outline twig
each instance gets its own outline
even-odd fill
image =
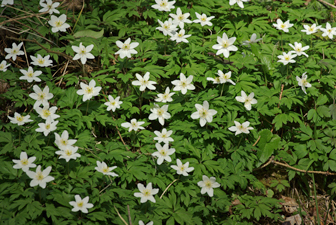
[[[127,205],[128,215],[129,221],[129,225],[132,225],[131,217],[129,205]]]
[[[285,163],[277,162],[279,161],[272,160],[272,163],[280,165],[291,169],[299,172],[308,173],[320,174],[329,175],[336,175],[336,173],[321,171],[308,171],[296,168]]]
[[[255,143],[252,145],[254,146],[258,143],[261,137],[262,136],[259,136]]]
[[[47,14],[49,12],[42,12],[44,13],[33,14],[17,18],[12,18],[4,21],[0,23],[0,26],[2,26],[2,25],[10,22],[15,21],[21,20],[33,17],[37,17],[41,15]]]
[[[331,7],[336,8],[336,6],[333,5],[329,3],[322,0],[317,0]]]
[[[287,164],[288,163],[283,163],[273,160],[274,158],[273,154],[268,161],[265,164],[258,168],[255,168],[254,171],[257,170],[258,170],[267,166],[271,163],[283,166],[299,172],[306,173],[320,174],[327,175],[336,175],[336,173],[334,173],[327,171],[308,171],[296,168]]]
[[[26,58],[27,66],[28,67],[29,67],[29,63],[26,51],[24,43],[23,45],[24,53]]]
[[[83,11],[85,5],[85,1],[83,0],[83,5],[81,10],[76,21],[72,30],[73,33],[74,31],[79,19],[80,18]]]
[[[112,183],[112,180],[111,183],[110,183],[99,192],[99,195],[101,193],[109,187]]]
[[[51,50],[45,47],[37,41],[36,40],[26,39],[21,38],[9,37],[7,35],[7,38],[22,42],[24,42],[22,41],[30,42],[34,43],[38,45],[49,53],[53,53],[61,56],[69,60],[74,61],[71,59],[73,58],[69,56],[64,53],[56,51]]]
[[[120,218],[125,224],[126,225],[128,225],[126,221],[124,220],[115,206],[114,207],[114,208]]]
[[[61,85],[62,81],[67,69],[69,63],[69,59],[66,64],[65,68],[61,76],[61,79],[59,83],[59,87]]]
[[[260,167],[253,169],[253,171],[259,170],[269,165],[272,161],[274,157],[273,155],[272,155],[267,162]]]
[[[165,193],[173,183],[177,181],[179,179],[175,179],[172,183],[169,184],[160,197],[160,200],[162,198]]]
[[[279,98],[278,109],[280,106],[280,102],[282,98],[284,88],[284,84],[282,84],[281,89],[280,96],[279,94]]]

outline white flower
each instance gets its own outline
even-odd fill
[[[30,65],[27,71],[26,70],[20,69],[20,71],[24,76],[19,77],[20,80],[27,80],[30,84],[33,81],[40,82],[41,80],[41,79],[37,77],[42,74],[42,71],[36,71],[34,72],[32,67]]]
[[[212,26],[212,22],[211,24],[210,20],[216,17],[213,16],[207,17],[206,14],[202,13],[204,14],[201,15],[196,12],[195,13],[197,18],[199,18],[193,21],[195,23],[200,23],[202,27],[203,26],[208,25],[208,26]]]
[[[183,165],[180,159],[175,160],[177,161],[177,165],[171,165],[171,167],[177,171],[177,174],[182,174],[184,176],[188,176],[188,172],[190,172],[194,170],[194,167],[189,167],[189,162],[187,162],[184,164]]]
[[[220,184],[217,182],[215,177],[210,177],[210,178],[205,175],[202,176],[203,181],[200,181],[196,184],[202,188],[201,190],[201,194],[208,193],[208,194],[211,198],[213,195],[213,188],[217,188],[220,187]]]
[[[35,131],[39,132],[43,132],[46,137],[50,132],[55,130],[57,129],[56,125],[57,125],[59,121],[55,121],[50,117],[48,117],[45,122],[46,123],[40,123],[38,124],[39,128],[38,127]]]
[[[218,50],[216,54],[217,55],[224,53],[223,54],[225,58],[228,58],[230,53],[228,52],[233,51],[237,51],[238,49],[233,43],[235,42],[236,38],[237,37],[233,37],[229,39],[225,32],[223,34],[222,38],[219,36],[217,36],[217,40],[218,44],[213,45],[212,48],[216,50]]]
[[[294,25],[292,24],[290,24],[288,19],[284,24],[281,19],[277,19],[277,23],[274,23],[273,26],[275,27],[279,30],[283,30],[285,32],[289,32],[289,30],[288,29]]]
[[[280,59],[276,62],[281,62],[285,65],[287,65],[289,63],[295,63],[296,61],[292,59],[295,58],[297,55],[296,54],[292,55],[292,51],[289,51],[287,55],[284,51],[283,54],[283,55],[276,56]]]
[[[175,33],[170,39],[170,40],[174,41],[178,42],[176,43],[183,42],[188,43],[189,42],[186,38],[190,37],[192,35],[185,35],[185,31],[186,30],[182,29],[180,31]]]
[[[34,61],[32,62],[31,63],[31,64],[42,67],[47,67],[52,66],[52,60],[49,60],[50,56],[51,55],[48,55],[44,57],[43,57],[39,54],[37,54],[37,57],[35,57],[31,55],[30,58]]]
[[[110,94],[108,97],[109,101],[105,103],[104,103],[107,107],[108,105],[107,111],[113,110],[111,111],[115,112],[116,108],[120,108],[120,105],[124,102],[120,101],[119,102],[120,96],[118,96],[114,99]]]
[[[229,82],[234,85],[236,84],[230,79],[231,77],[231,71],[228,72],[224,74],[221,70],[218,70],[218,73],[217,73],[220,79],[220,83],[224,83]]]
[[[172,32],[175,32],[177,29],[176,25],[174,25],[172,20],[170,17],[168,20],[163,23],[159,20],[158,21],[161,26],[162,27],[157,27],[156,29],[162,32],[165,36],[169,35],[171,36],[173,35]]]
[[[288,45],[294,49],[295,50],[290,52],[297,54],[299,57],[302,54],[306,56],[307,58],[308,56],[304,51],[310,48],[309,47],[309,46],[302,47],[302,44],[300,43],[294,42],[295,46],[294,46],[291,44]]]
[[[305,74],[308,72],[306,72],[302,74],[302,78],[301,78],[297,76],[296,77],[297,82],[298,80],[298,85],[301,86],[302,89],[305,94],[307,94],[305,88],[306,86],[307,88],[313,86],[309,83],[308,83],[307,79],[307,75]]]
[[[161,133],[158,131],[154,131],[154,132],[157,137],[154,137],[154,140],[157,140],[159,144],[160,143],[162,142],[166,143],[170,143],[168,142],[173,141],[175,140],[169,136],[174,132],[171,130],[167,131],[166,127],[165,129],[164,127]]]
[[[132,81],[132,85],[139,86],[140,86],[140,91],[144,91],[147,88],[151,90],[155,90],[156,88],[156,87],[152,85],[157,83],[154,81],[149,81],[150,75],[149,71],[148,73],[147,71],[143,77],[140,74],[136,73],[136,76],[138,80],[136,81]]]
[[[250,46],[250,44],[255,43],[256,43],[261,40],[262,40],[262,38],[256,39],[257,36],[254,32],[251,37],[248,41],[243,41],[242,45],[246,45]]]
[[[8,4],[11,5],[15,4],[14,3],[14,0],[2,0],[1,7],[3,7]]]
[[[28,95],[33,99],[36,100],[36,101],[33,107],[34,109],[40,106],[40,104],[46,105],[51,98],[53,98],[53,94],[51,93],[49,93],[49,87],[47,86],[45,86],[44,90],[43,88],[43,92],[36,84],[35,86],[34,84],[33,89],[35,92]]]
[[[49,174],[52,168],[51,166],[47,167],[45,170],[41,171],[41,165],[37,166],[36,172],[31,171],[27,171],[26,174],[32,179],[34,179],[30,182],[30,186],[33,187],[38,185],[42,188],[44,189],[46,187],[46,183],[51,181],[55,179],[53,178],[55,177],[49,176]]]
[[[24,52],[20,50],[21,46],[22,48],[23,42],[20,42],[19,45],[16,45],[16,43],[12,43],[12,48],[7,48],[3,49],[8,53],[5,58],[6,59],[10,59],[11,57],[13,61],[15,61],[18,55],[24,55]]]
[[[158,119],[160,124],[163,125],[164,125],[164,121],[165,119],[169,119],[171,117],[170,113],[167,112],[168,108],[168,105],[164,105],[161,107],[160,107],[156,104],[153,105],[155,106],[151,109],[149,110],[152,112],[149,116],[149,120],[154,120]]]
[[[164,146],[162,146],[158,143],[155,144],[157,151],[157,152],[152,153],[152,156],[156,156],[158,157],[157,162],[158,165],[161,165],[164,160],[171,162],[170,154],[171,156],[175,151],[175,149],[173,148],[169,148],[169,143],[165,143]]]
[[[67,17],[65,14],[63,14],[58,17],[51,15],[51,20],[47,22],[52,26],[52,32],[55,33],[59,31],[66,32],[66,29],[70,27],[70,25],[66,23]]]
[[[196,87],[192,84],[191,83],[193,79],[193,75],[190,75],[187,79],[183,73],[180,73],[180,80],[175,80],[171,82],[171,83],[176,86],[173,89],[173,91],[181,91],[182,94],[186,94],[187,90],[194,90],[195,88]]]
[[[44,105],[43,104],[43,108],[37,107],[35,109],[37,113],[38,113],[41,118],[46,119],[50,117],[52,120],[53,121],[57,118],[61,117],[60,116],[56,114],[55,113],[57,109],[57,107],[55,106],[49,108],[49,103],[48,103]]]
[[[257,102],[257,100],[253,98],[254,96],[254,92],[251,93],[247,96],[245,92],[243,91],[241,91],[241,96],[236,96],[236,100],[240,102],[244,103],[244,105],[247,110],[251,110],[251,106],[252,104],[256,104]]]
[[[134,193],[135,198],[136,197],[140,197],[141,198],[140,202],[143,203],[147,202],[148,199],[154,203],[156,202],[155,198],[152,196],[158,193],[159,189],[152,188],[152,182],[148,183],[146,187],[143,184],[139,183],[138,182],[137,186],[140,192]]]
[[[217,84],[221,83],[221,81],[220,77],[213,78],[209,77],[207,77],[207,80],[211,81],[215,84]]]
[[[73,212],[82,211],[84,213],[88,213],[88,210],[86,209],[92,208],[94,205],[92,203],[88,203],[89,199],[89,196],[86,197],[82,199],[81,198],[79,195],[75,195],[75,200],[77,201],[71,201],[68,203],[74,207],[72,210]]]
[[[66,160],[66,162],[69,162],[70,159],[72,159],[76,160],[78,156],[79,157],[81,156],[78,152],[77,154],[78,147],[76,146],[67,146],[65,149],[61,150],[55,152],[55,154],[60,155],[60,159],[62,158]]]
[[[80,85],[82,89],[77,91],[78,96],[79,95],[83,95],[83,102],[87,101],[85,100],[89,100],[94,96],[98,96],[101,89],[101,87],[95,87],[96,83],[95,80],[92,79],[89,83],[89,85],[86,84],[82,82],[81,81]]]
[[[0,65],[0,71],[4,71],[3,72],[7,71],[7,67],[11,65],[10,62],[8,65],[7,62],[4,60],[3,60]]]
[[[180,8],[177,8],[176,14],[174,14],[170,13],[169,15],[174,19],[174,23],[175,25],[180,27],[182,30],[184,27],[184,23],[191,23],[193,22],[186,18],[188,18],[190,14],[191,13],[188,13],[182,14],[182,12]]]
[[[79,47],[75,46],[72,46],[73,51],[77,53],[76,54],[73,59],[74,60],[82,59],[81,60],[82,64],[86,64],[87,59],[94,59],[94,56],[89,52],[93,49],[94,45],[92,44],[86,47],[82,45],[82,41],[79,45]]]
[[[197,110],[196,112],[192,113],[191,117],[192,119],[196,119],[200,118],[200,126],[202,127],[208,122],[212,122],[213,118],[214,115],[217,114],[217,111],[212,109],[209,109],[209,105],[208,101],[204,101],[203,104],[203,106],[199,104],[195,104],[195,106]]]
[[[323,37],[327,36],[331,39],[333,39],[333,35],[336,35],[336,27],[333,27],[333,29],[329,23],[328,21],[326,24],[326,28],[320,28],[320,30],[324,32],[322,35]]]
[[[235,121],[234,120],[235,126],[232,126],[228,128],[230,131],[235,132],[235,135],[237,135],[241,133],[245,133],[248,134],[249,132],[249,130],[253,130],[253,128],[248,126],[251,124],[249,123],[251,122],[247,121],[241,124],[239,122]]]
[[[124,58],[126,55],[129,58],[131,58],[131,54],[136,54],[138,53],[134,48],[138,46],[140,44],[137,42],[129,43],[131,42],[131,38],[128,38],[123,44],[120,40],[116,41],[116,45],[120,48],[115,54],[119,54],[120,56],[120,58]]]
[[[240,8],[244,8],[243,2],[247,2],[250,0],[230,0],[229,4],[232,5],[236,4],[237,3]]]
[[[129,128],[129,132],[133,131],[131,130],[137,131],[139,129],[143,129],[145,128],[140,126],[146,122],[139,121],[138,123],[136,119],[132,119],[129,124],[129,122],[122,123],[121,126],[125,128]]]
[[[53,3],[53,1],[51,0],[46,0],[46,3],[42,2],[40,2],[40,4],[43,8],[38,11],[41,12],[45,12],[49,11],[49,14],[53,14],[54,13],[59,14],[60,12],[55,8],[57,7],[61,4],[58,2]]]
[[[165,11],[167,12],[176,7],[174,5],[175,3],[175,1],[172,1],[170,2],[166,0],[155,0],[156,4],[151,6],[152,8],[157,9],[160,11]]]
[[[32,163],[34,162],[36,158],[35,156],[28,158],[27,153],[25,152],[21,152],[20,155],[20,159],[18,160],[13,159],[12,161],[16,164],[12,167],[15,169],[21,169],[25,172],[29,171],[29,168],[33,168],[36,167],[36,164]]]
[[[67,130],[64,130],[61,135],[61,137],[58,133],[54,133],[55,135],[55,143],[58,147],[58,148],[62,150],[66,150],[69,146],[71,146],[77,142],[77,140],[73,139],[69,139],[69,134]]]
[[[317,26],[315,23],[310,26],[308,25],[304,25],[302,26],[306,29],[305,30],[301,30],[301,31],[306,33],[308,35],[315,33],[321,28],[321,24],[320,26]]]
[[[171,88],[167,87],[164,94],[157,94],[158,98],[155,99],[155,101],[160,102],[166,103],[167,102],[171,102],[174,100],[171,97],[175,94],[174,92],[170,93],[170,89]]]
[[[139,225],[145,225],[144,223],[142,220],[139,220]],[[150,222],[146,224],[147,225],[153,225],[153,221],[150,221]]]
[[[16,111],[14,114],[14,117],[12,117],[8,116],[8,119],[9,117],[11,123],[20,125],[25,125],[23,124],[29,122],[34,121],[29,119],[30,117],[30,115],[22,116],[18,113]]]
[[[117,176],[119,175],[113,172],[110,171],[115,170],[113,169],[117,168],[117,166],[109,167],[108,167],[106,163],[102,161],[103,162],[96,161],[97,165],[97,167],[95,167],[96,170],[104,174],[104,175]]]

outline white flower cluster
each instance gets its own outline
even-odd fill
[[[199,23],[203,26],[212,26],[211,20],[215,17],[195,12],[197,19],[193,21],[189,20],[190,13],[182,13],[181,8],[177,8],[176,14],[170,13],[167,21],[157,21],[161,26],[156,28],[166,36],[169,35],[171,41],[189,43],[188,39],[191,35],[185,33],[185,24]],[[59,115],[56,114],[57,106],[50,106],[49,100],[53,98],[53,94],[49,92],[49,87],[45,86],[43,90],[37,85],[33,85],[34,93],[28,94],[35,102],[33,107],[39,115],[45,122],[38,124],[37,132],[42,132],[46,136],[57,129]],[[27,152],[21,152],[20,159],[13,160],[15,169],[22,169],[31,179],[30,186],[39,186],[45,189],[46,183],[55,179],[50,175],[51,165],[42,171],[40,164],[33,173],[29,168],[35,168],[35,156],[28,158]],[[170,142],[175,142],[172,137],[173,131],[163,128],[161,132],[156,130],[154,140],[159,141],[155,145],[157,151],[150,155],[157,157],[156,164],[161,165],[164,161],[171,162],[176,149],[170,147]],[[180,73],[179,78],[171,82],[174,87],[172,93],[167,86],[164,93],[158,93],[155,101],[159,103],[168,103],[174,101],[172,97],[178,90],[184,95],[189,91],[196,90],[192,82],[194,76]],[[55,153],[68,162],[72,159],[76,159],[81,156],[78,152],[78,147],[73,145],[78,141],[74,139],[69,139],[69,132],[65,129],[62,134],[55,133],[55,143],[59,149]],[[231,52],[239,51],[235,45],[236,37],[230,37],[224,32],[221,37],[217,35],[217,43],[211,47],[217,51],[216,55],[222,55],[227,59]],[[217,110],[211,109],[208,101],[203,101],[203,104],[195,104],[196,111],[189,116],[193,119],[198,120],[201,127],[213,121],[213,117],[217,114]],[[285,65],[296,62],[293,58],[303,55],[308,58],[310,56],[305,52],[310,46],[302,46],[302,43],[295,42],[289,45],[293,50],[278,56],[280,62]],[[123,58],[129,58],[138,53],[135,49],[140,44],[136,42],[131,42],[131,38],[127,38],[124,42],[116,41],[116,45],[119,49],[115,54]],[[150,120],[157,120],[164,127],[165,121],[171,118],[168,108],[168,104],[161,105],[154,103],[148,118]],[[96,86],[96,82],[93,78],[88,85],[81,81],[80,85],[81,89],[77,91],[77,95],[83,95],[83,103],[98,95],[102,88]],[[140,183],[136,184],[140,192],[133,193],[135,197],[141,197],[140,202],[143,203],[149,200],[155,203],[154,195],[158,193],[160,189],[152,188],[152,183],[148,182],[146,187]],[[95,59],[94,55],[90,53],[94,47],[93,43],[85,47],[80,41],[79,46],[71,46],[75,54],[73,60],[80,59],[82,64],[86,64],[87,59]],[[146,72],[143,77],[137,73],[135,75],[137,79],[131,84],[138,87],[142,93],[147,89],[156,91],[156,81],[150,80],[150,72]],[[201,188],[201,194],[207,193],[211,198],[214,193],[213,188],[221,187],[214,177],[203,175],[202,180],[197,183]],[[319,30],[323,31],[322,37],[328,36],[331,40],[336,33],[336,27],[332,28],[330,24],[326,22],[326,29],[316,25],[304,25],[304,32],[308,35],[315,33]],[[64,32],[71,26],[66,23],[67,16],[63,14],[58,17],[51,15],[49,23],[53,33],[60,31]],[[75,200],[68,203],[73,206],[72,212],[81,211],[88,214],[88,209],[94,205],[88,202],[89,196],[82,199],[79,195],[75,195]],[[35,70],[29,65],[27,70],[21,69],[20,71],[23,75],[18,79],[30,82],[40,82],[41,71]],[[258,103],[254,96],[254,91],[248,95],[241,89],[241,96],[234,97],[237,101],[243,103],[246,110],[250,111],[253,105]],[[5,48],[6,55],[5,59],[10,60],[16,61],[17,57],[25,54],[21,49],[23,42],[17,44],[12,42],[12,48]],[[248,134],[253,128],[248,120],[242,123],[234,120],[234,126],[227,128],[237,135],[243,133]],[[179,175],[188,176],[195,168],[189,166],[189,162],[182,163],[180,159],[176,158],[177,165],[170,165]],[[46,12],[50,14],[61,13],[56,9],[61,3],[50,0],[42,0],[39,4],[43,7],[38,12]],[[43,57],[39,53],[36,57],[30,55],[32,65],[43,67],[49,67],[53,64],[49,54]],[[216,78],[206,78],[216,84],[223,84],[227,83],[236,84],[231,78],[231,71],[224,73],[219,69]],[[112,171],[118,166],[109,167],[104,161],[96,161],[97,166],[95,170],[105,175],[112,176],[119,176]],[[129,122],[120,123],[122,127],[127,128],[129,132],[146,129],[140,125],[144,125],[145,121],[138,121],[134,118]],[[152,8],[167,12],[174,8],[175,1],[155,0],[156,4]],[[11,122],[20,126],[32,121],[30,115],[22,116],[15,111],[14,117],[7,116]],[[105,103],[107,110],[115,112],[121,105],[120,96],[114,97],[108,95],[109,101]],[[295,76],[305,95],[307,88],[312,86],[307,80],[306,71],[301,77]],[[289,20],[283,23],[281,19],[277,19],[277,23],[273,24],[274,27],[287,33],[292,26]],[[253,33],[250,39],[241,43],[248,46],[263,39],[257,39],[257,35]],[[244,8],[243,3],[249,0],[230,0],[229,5],[237,4],[240,8]],[[6,60],[3,60],[0,65],[0,71],[5,72],[11,64],[7,64]],[[13,0],[2,0],[1,8],[8,4],[13,4]]]

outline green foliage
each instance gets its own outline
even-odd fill
[[[279,194],[289,187],[289,181],[296,177],[309,189],[306,174],[287,168],[288,178],[274,179],[268,189],[258,179],[255,171],[272,159],[305,171],[309,170],[336,172],[336,76],[334,40],[323,36],[321,30],[309,36],[302,32],[303,25],[319,24],[324,28],[327,21],[335,26],[328,17],[332,11],[319,1],[311,1],[307,6],[303,0],[287,1],[246,1],[242,10],[237,4],[230,6],[228,0],[177,1],[170,12],[160,11],[151,7],[155,1],[120,1],[112,0],[84,1],[83,5],[73,5],[63,2],[57,9],[68,17],[66,21],[70,26],[65,32],[52,33],[49,13],[39,14],[38,1],[15,1],[14,7],[4,6],[0,23],[11,35],[5,34],[2,47],[8,48],[23,41],[25,54],[17,56],[18,60],[6,59],[11,64],[6,71],[0,71],[0,110],[2,114],[0,125],[0,224],[118,224],[146,222],[152,221],[156,224],[254,224],[258,221],[276,224],[281,218]],[[169,18],[169,13],[176,14],[177,7],[190,15],[189,19],[196,20],[195,12],[215,17],[211,26],[202,26],[198,23],[184,23],[188,43],[172,41],[156,28]],[[34,84],[43,89],[47,85],[54,97],[49,100],[49,105],[57,108],[57,129],[46,135],[36,131],[44,121],[33,107],[35,101],[31,96]],[[31,185],[31,178],[21,169],[14,169],[14,160],[19,158],[22,151],[30,157],[36,156],[35,164],[44,169],[51,166],[51,175],[54,179],[46,184],[46,188]],[[164,128],[174,131],[171,136],[174,140],[168,146],[175,149],[170,161],[165,161],[159,165],[156,157],[152,155],[156,150],[155,132]],[[167,87],[173,90],[172,81],[179,80],[181,72],[187,77],[192,76],[195,89],[183,94],[176,90],[172,102],[164,103],[155,101],[158,93],[164,93]],[[70,139],[75,139],[80,157],[67,161],[54,153],[60,150],[55,141],[55,133],[61,135],[66,129]],[[212,47],[223,34],[237,38],[233,44],[238,48],[226,58]],[[292,50],[295,41],[310,48],[304,51],[310,56],[297,56],[294,63],[283,65],[277,57]],[[191,115],[197,111],[196,104],[202,105],[205,100],[216,113],[204,126]],[[154,197],[156,201],[143,203],[133,194],[139,192],[138,185],[149,183],[159,191]],[[86,47],[92,44],[94,59],[88,59],[84,66],[80,60],[72,60],[76,53],[72,47],[81,43]],[[101,89],[98,95],[85,102],[77,91],[93,79]],[[73,212],[69,202],[75,201],[75,196],[87,197],[94,206],[87,213]],[[128,38],[139,43],[131,57],[120,57],[117,41],[125,42]],[[156,89],[142,91],[131,83],[137,79],[136,74],[144,76],[148,71]],[[215,177],[220,186],[213,189],[213,196],[201,193],[202,188],[198,184],[204,176]],[[166,105],[171,116],[163,125],[149,117],[155,107]],[[20,70],[30,67],[41,71],[40,82],[22,80]],[[38,67],[31,64],[31,56],[51,56],[53,67]],[[235,98],[241,95],[242,90],[248,95],[253,92],[257,101],[249,110]],[[177,164],[177,158],[195,169],[186,176],[179,174],[171,166]],[[30,116],[31,122],[19,126],[9,122],[14,112]],[[252,129],[236,135],[228,129],[236,122],[243,123],[247,121]],[[143,122],[144,129],[129,132],[122,124],[133,119]],[[119,176],[108,176],[96,170],[97,161],[106,163]],[[105,103],[109,101],[109,95],[120,98],[123,103],[114,111],[107,111]],[[232,82],[217,84],[207,79],[217,77],[219,72],[230,73]],[[295,24],[286,32],[276,29],[273,25],[279,19]],[[306,72],[311,87],[306,87],[306,95],[296,80]],[[336,184],[325,181],[322,186],[335,198]],[[263,39],[256,43],[242,45],[253,34]]]

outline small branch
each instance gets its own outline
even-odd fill
[[[125,224],[126,225],[128,225],[126,221],[124,220],[115,206],[114,207],[114,208],[120,218]]]
[[[110,178],[111,183],[110,183],[99,192],[99,194],[103,192],[105,190],[111,185],[112,185],[112,180]]]
[[[336,8],[336,6],[322,0],[318,0],[318,1],[322,2],[322,3],[334,8]]]
[[[255,143],[252,145],[254,146],[258,143],[261,137],[262,136],[259,136]]]
[[[37,17],[48,13],[49,12],[42,12],[44,13],[33,14],[17,18],[14,18],[6,20],[0,23],[0,26],[2,26],[2,25],[10,22],[15,21],[21,20],[33,17]]]
[[[7,38],[18,41],[23,42],[23,41],[30,42],[34,43],[38,45],[49,53],[53,53],[61,56],[69,60],[74,61],[71,59],[73,58],[69,56],[64,53],[56,51],[51,50],[45,47],[37,41],[36,40],[26,39],[21,38],[9,37],[7,35]]]
[[[273,160],[274,158],[273,154],[268,161],[265,164],[258,168],[255,168],[254,171],[257,170],[261,169],[267,166],[271,163],[283,166],[293,170],[296,171],[304,173],[320,174],[327,175],[336,175],[336,173],[334,173],[327,171],[308,171],[296,168],[287,164],[288,163],[284,163]]]
[[[78,22],[79,18],[80,18],[83,11],[85,5],[85,1],[83,0],[83,5],[80,12],[78,17],[76,21],[72,30],[72,34],[73,33]]]
[[[179,179],[175,179],[172,183],[169,184],[160,197],[160,200],[162,198],[165,193],[173,183],[177,181]]]
[[[128,204],[127,206],[128,214],[129,221],[129,225],[132,225],[131,216],[130,212],[130,208]]]

